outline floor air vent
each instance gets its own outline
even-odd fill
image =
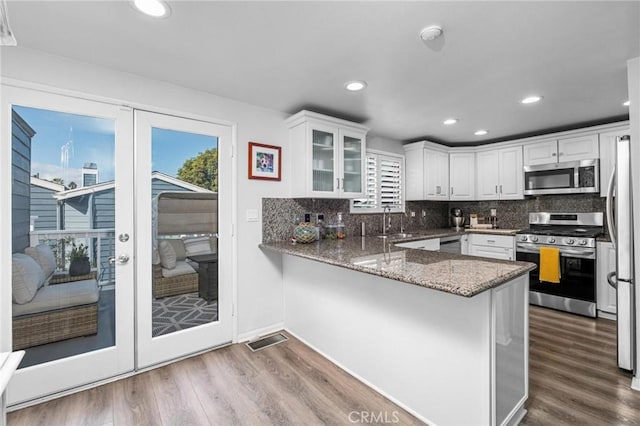
[[[280,333],[276,333],[276,334],[268,336],[246,344],[253,352],[257,351],[276,344],[289,340],[284,334]]]

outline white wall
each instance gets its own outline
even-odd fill
[[[257,330],[282,326],[283,318],[283,294],[280,258],[263,253],[257,246],[261,241],[261,222],[246,222],[246,209],[261,210],[261,197],[285,197],[289,195],[289,180],[288,131],[283,122],[285,114],[202,92],[137,76],[28,49],[18,48],[1,48],[1,74],[3,78],[9,78],[118,100],[133,106],[144,106],[204,116],[237,124],[237,241],[238,331],[241,336],[251,336]],[[278,182],[249,180],[247,176],[247,148],[250,141],[282,146],[283,172],[282,181]]]
[[[388,138],[369,133],[367,136],[367,148],[382,151],[404,155],[404,150],[402,147],[402,142],[398,140]]]

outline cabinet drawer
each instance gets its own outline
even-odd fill
[[[469,245],[476,245],[498,247],[510,249],[513,249],[514,245],[514,237],[510,236],[501,235],[481,234],[469,234]]]

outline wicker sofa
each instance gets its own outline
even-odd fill
[[[198,290],[198,274],[196,269],[192,265],[187,262],[187,255],[183,240],[178,238],[171,238],[169,239],[163,239],[159,244],[160,248],[157,253],[156,259],[153,265],[153,297],[157,299],[169,296],[195,292]],[[173,262],[166,259],[165,251],[162,250],[164,244],[169,244],[173,250],[174,258]]]
[[[66,274],[57,274],[44,270],[36,259],[30,260],[28,255],[13,254],[13,300],[12,307],[13,349],[16,350],[77,337],[96,334],[98,329],[98,309],[99,293],[95,271],[87,275],[71,277]],[[44,248],[38,246],[41,252],[47,252],[48,247]]]

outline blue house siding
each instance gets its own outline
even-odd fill
[[[113,188],[98,192],[93,195],[93,229],[115,229],[115,190]],[[100,259],[96,259],[99,263],[101,272],[100,280],[109,282],[115,279],[115,270],[114,265],[109,264],[109,257],[115,257],[115,238],[100,238]]]
[[[159,193],[169,191],[175,192],[180,191],[190,192],[183,187],[169,183],[160,179],[154,178],[152,181],[152,198],[155,198]]]
[[[58,229],[58,204],[53,196],[56,191],[31,184],[30,207],[31,216],[37,216],[34,222],[34,230],[54,230]]]
[[[29,244],[30,218],[30,186],[31,138],[35,135],[35,131],[14,111],[12,111],[12,223],[12,253],[22,252]]]

